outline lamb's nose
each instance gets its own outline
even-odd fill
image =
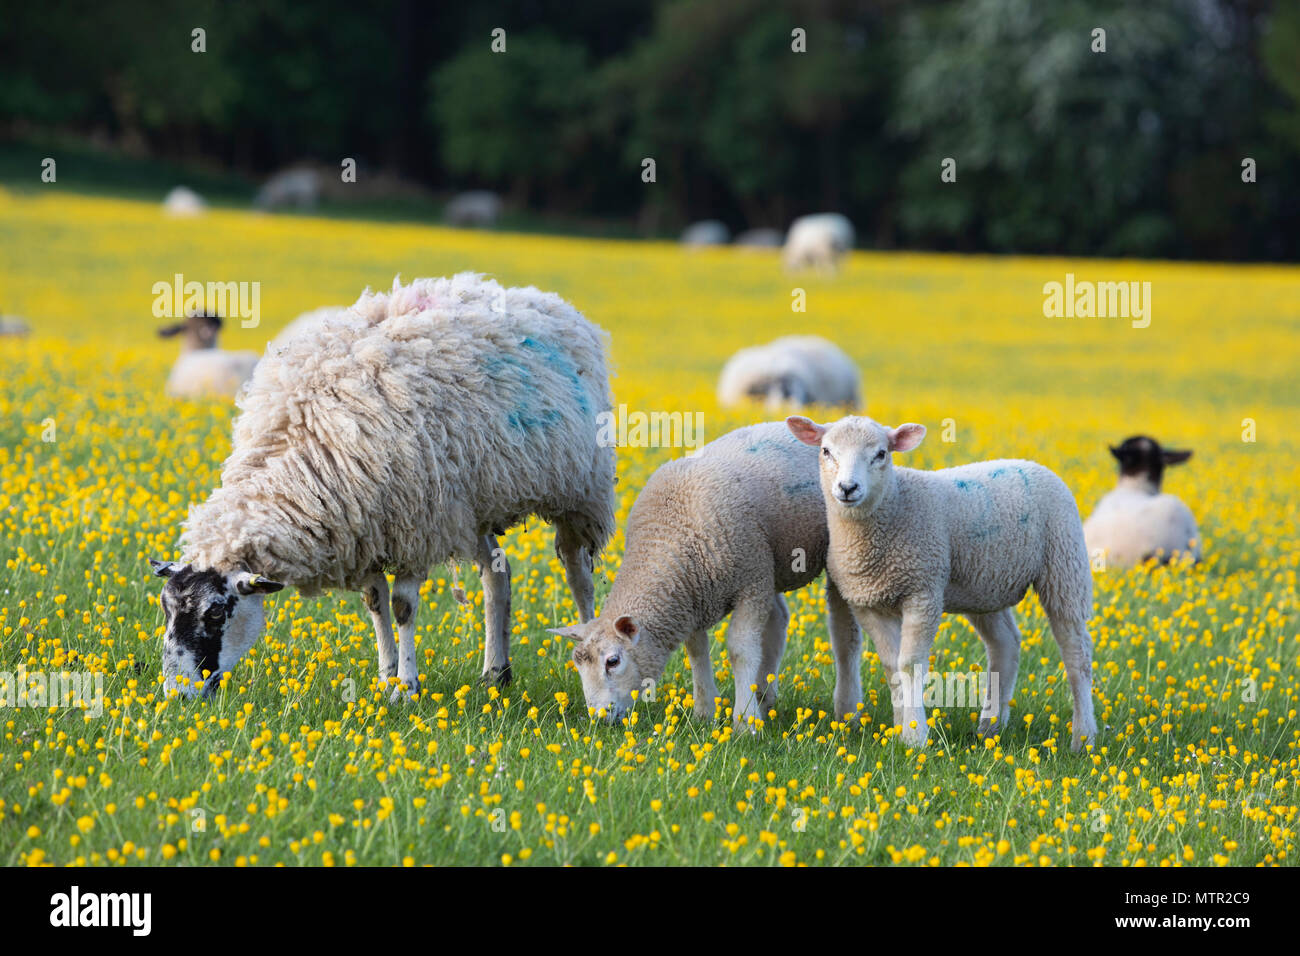
[[[850,497],[854,495],[859,488],[859,484],[856,482],[845,482],[841,481],[838,485],[841,494],[845,497]]]

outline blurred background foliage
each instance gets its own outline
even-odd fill
[[[33,160],[55,145],[85,147],[100,178],[127,185],[183,175],[191,186],[239,198],[270,171],[310,158],[337,168],[341,157],[439,195],[473,187],[497,190],[514,207],[554,217],[627,223],[629,232],[667,235],[693,219],[720,218],[734,228],[784,226],[799,213],[836,209],[850,216],[867,246],[1029,253],[1288,260],[1300,257],[1300,8],[1296,0],[917,0],[529,0],[454,4],[401,0],[223,3],[207,0],[46,0],[7,3],[0,25],[0,182],[38,184]],[[957,160],[957,183],[939,182],[944,157]],[[1258,183],[1241,183],[1244,157],[1258,162]],[[640,181],[644,157],[656,159],[657,183]],[[206,30],[206,53],[191,52],[191,30]],[[794,28],[806,30],[807,53],[790,51]],[[489,49],[496,27],[506,29],[506,54]],[[1096,27],[1106,29],[1106,53],[1091,50]]]

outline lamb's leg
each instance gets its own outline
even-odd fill
[[[414,638],[419,602],[419,590],[425,576],[397,576],[394,583],[391,600],[392,614],[398,630],[398,654],[397,675],[400,686],[394,689],[391,699],[395,702],[404,694],[412,699],[416,698],[420,691],[420,685]]]
[[[908,746],[921,747],[925,745],[928,734],[924,701],[924,690],[928,674],[930,653],[942,614],[942,597],[928,594],[908,596],[902,603],[902,621],[898,663],[898,682],[903,695],[903,711],[900,737]]]
[[[776,707],[780,666],[787,639],[789,618],[788,608],[782,593],[774,593],[769,616],[762,635],[762,654],[759,670],[759,707],[764,719]]]
[[[389,585],[383,572],[376,572],[368,577],[362,587],[362,597],[371,615],[376,634],[379,676],[384,683],[398,674],[398,658],[393,636],[389,607]]]
[[[985,644],[989,673],[988,698],[983,704],[978,732],[981,737],[993,734],[1004,735],[1009,725],[1010,713],[1010,702],[1017,680],[1021,638],[1012,607],[998,612],[966,615]]]
[[[727,630],[726,640],[735,682],[735,698],[733,706],[733,722],[737,729],[753,728],[757,731],[757,723],[751,725],[751,721],[760,722],[764,716],[759,707],[758,688],[761,682],[760,674],[763,646],[763,633],[771,614],[772,601],[770,593],[764,595],[745,598],[738,602],[731,615]]]
[[[834,695],[834,713],[837,718],[856,714],[863,701],[861,678],[861,633],[849,607],[836,586],[827,575],[826,584],[828,630],[836,665],[836,679]]]
[[[1078,752],[1083,746],[1096,743],[1098,734],[1092,698],[1092,642],[1087,630],[1086,622],[1073,614],[1054,613],[1048,608],[1048,615],[1052,631],[1060,649],[1073,695],[1072,736],[1071,750]]]
[[[575,600],[581,621],[585,622],[594,618],[594,605],[593,562],[590,553],[567,523],[560,521],[555,526],[557,554],[565,570],[566,579]]]
[[[510,683],[512,676],[509,657],[509,638],[511,623],[511,601],[510,568],[503,549],[500,549],[495,535],[489,534],[481,537],[475,560],[484,588],[484,607],[486,634],[482,682],[504,686]]]
[[[693,685],[694,713],[699,719],[712,720],[716,711],[716,700],[718,694],[709,652],[709,639],[707,630],[698,630],[688,636],[685,645],[691,670]]]
[[[898,686],[898,662],[901,639],[901,618],[896,614],[863,607],[853,607],[853,614],[860,628],[871,636],[887,680],[893,709],[893,724],[900,727],[903,722],[902,694]],[[861,693],[859,676],[858,688],[859,698]],[[837,687],[839,678],[837,672]]]

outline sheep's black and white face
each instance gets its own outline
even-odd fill
[[[891,479],[893,467],[891,453],[908,451],[918,446],[926,431],[923,425],[909,423],[891,429],[865,417],[850,416],[828,426],[817,424],[801,416],[787,418],[787,424],[793,434],[803,442],[820,448],[821,479],[824,498],[845,509],[869,512],[880,499]]]
[[[1155,439],[1144,436],[1134,436],[1127,439],[1117,447],[1110,447],[1110,451],[1119,463],[1121,475],[1127,477],[1135,477],[1147,480],[1158,490],[1162,484],[1163,471],[1166,466],[1183,463],[1191,457],[1192,451],[1186,450],[1164,449]]]
[[[226,574],[213,570],[150,560],[156,575],[167,578],[160,599],[166,622],[163,651],[164,694],[175,690],[186,696],[215,691],[224,673],[229,672],[259,637],[264,625],[262,601],[264,594],[280,590],[284,585],[247,572]]]

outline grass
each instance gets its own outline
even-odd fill
[[[0,193],[0,311],[25,314],[35,334],[0,344],[0,670],[102,674],[103,715],[62,707],[0,708],[0,863],[449,864],[1290,864],[1295,857],[1298,761],[1296,623],[1300,269],[856,253],[838,278],[784,277],[773,253],[434,229],[425,226],[214,211],[200,221],[168,221],[149,203],[58,190]],[[1017,611],[1025,642],[1011,725],[997,743],[977,740],[971,709],[934,710],[929,749],[912,751],[890,738],[888,692],[874,652],[864,651],[865,713],[847,724],[829,715],[834,667],[822,620],[820,583],[794,596],[778,709],[759,736],[735,738],[724,715],[732,696],[722,626],[712,645],[723,709],[715,723],[690,717],[688,665],[675,653],[658,693],[619,728],[589,722],[566,642],[545,629],[577,619],[546,528],[531,522],[505,539],[514,568],[514,684],[502,692],[477,686],[482,644],[481,593],[467,569],[468,607],[453,601],[448,569],[437,569],[423,596],[417,637],[425,699],[395,707],[373,686],[375,651],[368,617],[355,594],[280,595],[268,602],[268,634],[212,702],[163,700],[159,686],[161,618],[147,557],[175,557],[180,521],[218,480],[234,409],[226,402],[173,402],[161,390],[175,345],[153,338],[152,283],[172,277],[261,282],[262,326],[229,329],[227,347],[256,348],[301,310],[354,299],[364,286],[467,269],[560,292],[610,332],[616,399],[634,410],[704,411],[707,437],[763,416],[761,410],[719,411],[711,391],[718,368],[736,347],[801,329],[839,340],[863,367],[870,414],[884,421],[921,420],[932,432],[910,463],[933,468],[989,457],[1033,457],[1062,474],[1085,514],[1114,481],[1105,445],[1141,431],[1196,453],[1167,483],[1199,516],[1207,557],[1201,565],[1095,576],[1096,707],[1107,736],[1091,755],[1068,753],[1070,703],[1058,652],[1032,595]],[[1041,287],[1070,271],[1082,279],[1152,281],[1152,327],[1133,330],[1125,319],[1044,319]],[[935,646],[934,669],[961,673],[983,666],[983,649],[965,621],[947,618]],[[620,449],[620,522],[651,471],[681,449]],[[598,568],[598,605],[623,553],[619,534]],[[807,313],[790,311],[794,285],[807,291]]]

